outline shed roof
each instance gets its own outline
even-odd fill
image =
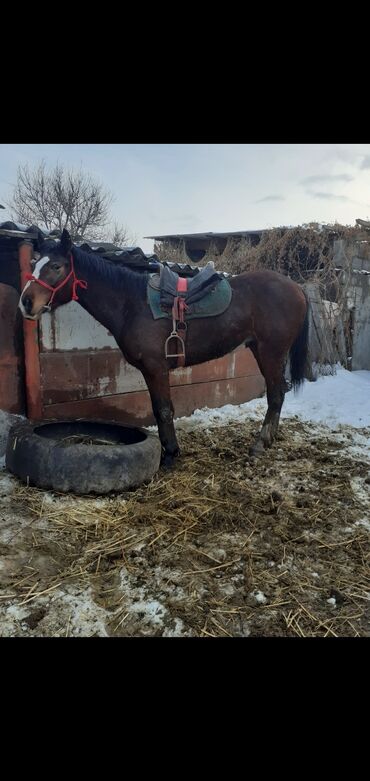
[[[171,239],[207,239],[218,238],[241,237],[248,237],[254,235],[261,235],[269,229],[260,229],[258,230],[249,230],[226,232],[209,232],[199,233],[177,234],[173,234],[150,236],[143,237],[147,239],[152,239],[160,241],[163,241]]]
[[[99,255],[111,262],[128,266],[138,271],[148,271],[153,273],[157,271],[160,261],[155,253],[146,254],[139,246],[122,247],[118,247],[110,243],[104,242],[84,241],[82,242],[75,242],[75,245],[88,252]],[[36,247],[41,236],[47,239],[58,241],[59,233],[42,230],[35,225],[27,226],[18,223],[8,222],[0,223],[0,241],[2,237],[10,239],[29,239],[35,241]],[[193,276],[198,273],[201,267],[192,265],[187,263],[177,263],[169,261],[161,261],[163,264],[168,266],[177,273],[186,276]]]

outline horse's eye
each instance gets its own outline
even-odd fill
[[[59,270],[61,268],[61,264],[57,262],[53,262],[55,263],[51,263],[51,268],[54,270]]]

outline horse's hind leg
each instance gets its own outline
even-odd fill
[[[176,436],[173,420],[174,416],[174,409],[171,401],[168,370],[167,368],[160,372],[153,374],[143,373],[145,379],[147,384],[151,399],[153,411],[157,423],[159,436],[163,448],[162,461],[162,465],[166,467],[172,466],[175,457],[179,455],[180,451]]]
[[[271,446],[276,436],[279,424],[281,409],[284,401],[287,385],[284,374],[287,357],[285,354],[275,355],[271,355],[271,347],[265,348],[263,346],[251,347],[261,372],[265,378],[266,384],[268,407],[261,431],[256,441],[250,448],[250,454],[256,456],[261,455],[265,449]]]

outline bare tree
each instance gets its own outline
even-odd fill
[[[110,225],[110,208],[114,199],[112,194],[90,176],[82,171],[68,170],[58,163],[51,171],[47,170],[45,161],[43,161],[31,171],[27,164],[18,167],[17,179],[12,196],[8,204],[12,218],[26,224],[35,224],[50,230],[62,231],[64,227],[68,229],[74,241],[86,239],[102,241],[113,240],[109,237],[129,241],[129,233],[127,229],[114,224],[113,229]]]
[[[137,242],[137,238],[135,234],[131,233],[127,227],[114,222],[111,228],[105,234],[106,240],[118,247],[122,247],[126,246],[133,245]]]

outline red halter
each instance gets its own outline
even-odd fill
[[[55,294],[70,280],[71,276],[73,280],[72,285],[72,299],[70,300],[78,301],[78,298],[76,290],[79,285],[83,289],[87,289],[87,282],[83,280],[77,278],[75,273],[73,257],[72,253],[69,253],[70,261],[71,265],[71,269],[69,273],[61,283],[55,287],[49,285],[45,282],[36,277],[32,274],[26,274],[25,277],[27,280],[35,282],[39,284],[43,287],[53,292],[47,306],[50,307],[53,301]]]

